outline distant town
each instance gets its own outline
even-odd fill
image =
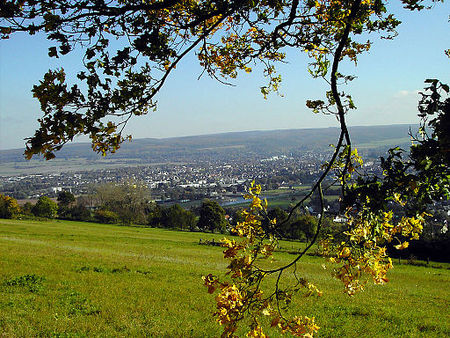
[[[322,171],[321,167],[329,152],[308,151],[296,156],[279,155],[249,159],[244,157],[227,160],[222,158],[218,160],[196,160],[189,163],[178,163],[154,164],[94,170],[41,174],[25,174],[14,176],[0,176],[0,191],[19,200],[32,200],[44,195],[51,197],[56,197],[60,191],[68,191],[77,196],[88,194],[93,186],[110,182],[118,183],[125,182],[133,182],[141,184],[147,187],[153,200],[161,203],[198,201],[206,198],[218,200],[222,204],[233,203],[238,201],[251,181],[256,180],[267,191],[278,190],[286,193],[295,191],[295,187],[308,186],[315,181]],[[374,172],[376,168],[375,162],[371,160],[365,162],[364,168],[365,172]]]
[[[288,202],[298,199],[321,174],[323,164],[330,158],[337,135],[337,128],[255,131],[163,139],[139,139],[123,145],[119,151],[104,158],[95,153],[87,143],[70,144],[57,153],[57,158],[50,161],[36,160],[25,162],[22,149],[0,151],[2,166],[0,173],[0,193],[16,198],[22,204],[28,201],[33,202],[42,196],[56,198],[60,192],[67,191],[78,197],[88,195],[98,186],[107,183],[129,183],[138,184],[148,189],[150,199],[160,204],[178,203],[188,207],[205,199],[213,199],[223,206],[242,202],[242,195],[253,179],[261,185],[268,199],[276,199],[286,207]],[[364,160],[363,173],[379,174],[379,157],[385,156],[387,148],[397,145],[408,147],[411,141],[408,135],[411,131],[410,125],[392,125],[388,126],[351,127],[354,143]],[[338,199],[339,191],[331,188],[324,191],[330,203]],[[333,177],[329,177],[326,185],[331,186]]]

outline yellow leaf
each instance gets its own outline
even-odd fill
[[[407,241],[403,242],[402,244],[396,245],[394,247],[399,250],[402,250],[408,247],[409,246],[409,242],[405,242]]]

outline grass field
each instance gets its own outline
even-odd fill
[[[156,229],[125,227],[87,223],[55,221],[44,222],[0,220],[0,336],[11,337],[38,336],[108,336],[209,337],[219,336],[221,332],[211,315],[214,309],[214,297],[208,294],[202,285],[201,276],[210,273],[223,273],[226,263],[222,258],[222,248],[218,247],[198,245],[199,239],[220,239],[221,235],[179,232]],[[390,276],[391,281],[385,286],[368,286],[365,292],[351,298],[342,293],[343,287],[330,276],[330,266],[325,270],[321,267],[323,260],[317,257],[306,257],[298,271],[320,287],[325,295],[320,298],[300,298],[295,301],[293,312],[315,317],[321,327],[318,337],[450,337],[450,271],[447,265],[437,268],[401,265],[395,267]],[[289,253],[277,253],[278,264],[293,258]],[[301,244],[297,243],[281,243],[288,250]],[[277,331],[270,331],[270,336],[277,336]]]
[[[295,195],[279,194],[272,193],[267,195],[267,199],[271,208],[279,207],[285,210],[289,209],[292,205],[298,202],[304,195],[300,195],[296,194]],[[339,195],[326,195],[325,198],[329,203],[338,199],[339,199]],[[234,207],[239,207],[244,208],[248,206],[248,201],[244,201],[240,203],[233,204]],[[309,197],[305,202],[307,206],[310,202]]]

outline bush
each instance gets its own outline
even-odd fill
[[[91,213],[89,209],[84,206],[81,205],[77,205],[69,209],[70,215],[72,220],[83,221],[88,221],[92,220]]]
[[[35,216],[49,218],[55,218],[57,215],[58,207],[57,203],[50,199],[49,197],[45,196],[41,196],[38,200],[36,204],[32,209],[32,212]]]
[[[20,212],[20,208],[17,202],[14,198],[0,194],[0,218],[4,218],[8,219],[16,217]]]
[[[79,221],[92,221],[91,213],[89,209],[82,205],[77,205],[70,207],[66,207],[60,206],[59,211],[59,218],[68,220]]]
[[[175,204],[167,208],[164,208],[157,205],[153,208],[148,215],[148,224],[154,227],[171,228],[175,228],[185,230],[194,230],[196,223],[196,218],[195,214],[188,210],[183,209],[179,204]]]
[[[99,210],[95,211],[94,216],[95,220],[99,222],[99,223],[110,224],[115,224],[119,222],[119,215],[114,212],[107,210]]]
[[[34,215],[32,214],[33,204],[29,202],[26,202],[22,207],[22,214],[30,216]]]

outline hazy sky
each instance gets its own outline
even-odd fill
[[[158,110],[150,115],[136,118],[128,124],[127,130],[134,138],[157,137],[169,137],[235,131],[303,128],[337,126],[336,119],[332,116],[314,115],[305,105],[305,100],[321,98],[326,87],[322,81],[312,79],[306,71],[308,59],[294,50],[288,53],[289,64],[279,66],[283,79],[281,90],[285,97],[271,95],[265,101],[258,88],[266,83],[258,70],[250,74],[240,74],[233,87],[225,86],[205,76],[197,80],[201,70],[194,55],[183,61],[173,73],[158,97]],[[444,50],[450,47],[450,26],[449,22],[450,6],[448,2],[444,4],[436,4],[432,10],[413,14],[398,7],[393,10],[403,23],[399,28],[399,36],[392,41],[380,40],[373,36],[374,44],[370,52],[360,58],[357,67],[349,63],[343,65],[342,70],[359,76],[346,90],[353,96],[358,109],[347,116],[350,125],[371,125],[409,123],[417,123],[416,108],[418,97],[417,92],[423,88],[423,81],[427,78],[439,78],[445,83],[450,83],[450,59],[445,56]],[[8,40],[0,40],[0,149],[20,148],[24,147],[24,138],[31,136],[38,125],[36,119],[42,116],[37,100],[32,98],[31,89],[49,68],[63,66],[67,72],[76,72],[80,53],[56,60],[47,57],[48,42],[43,38],[16,33]]]

